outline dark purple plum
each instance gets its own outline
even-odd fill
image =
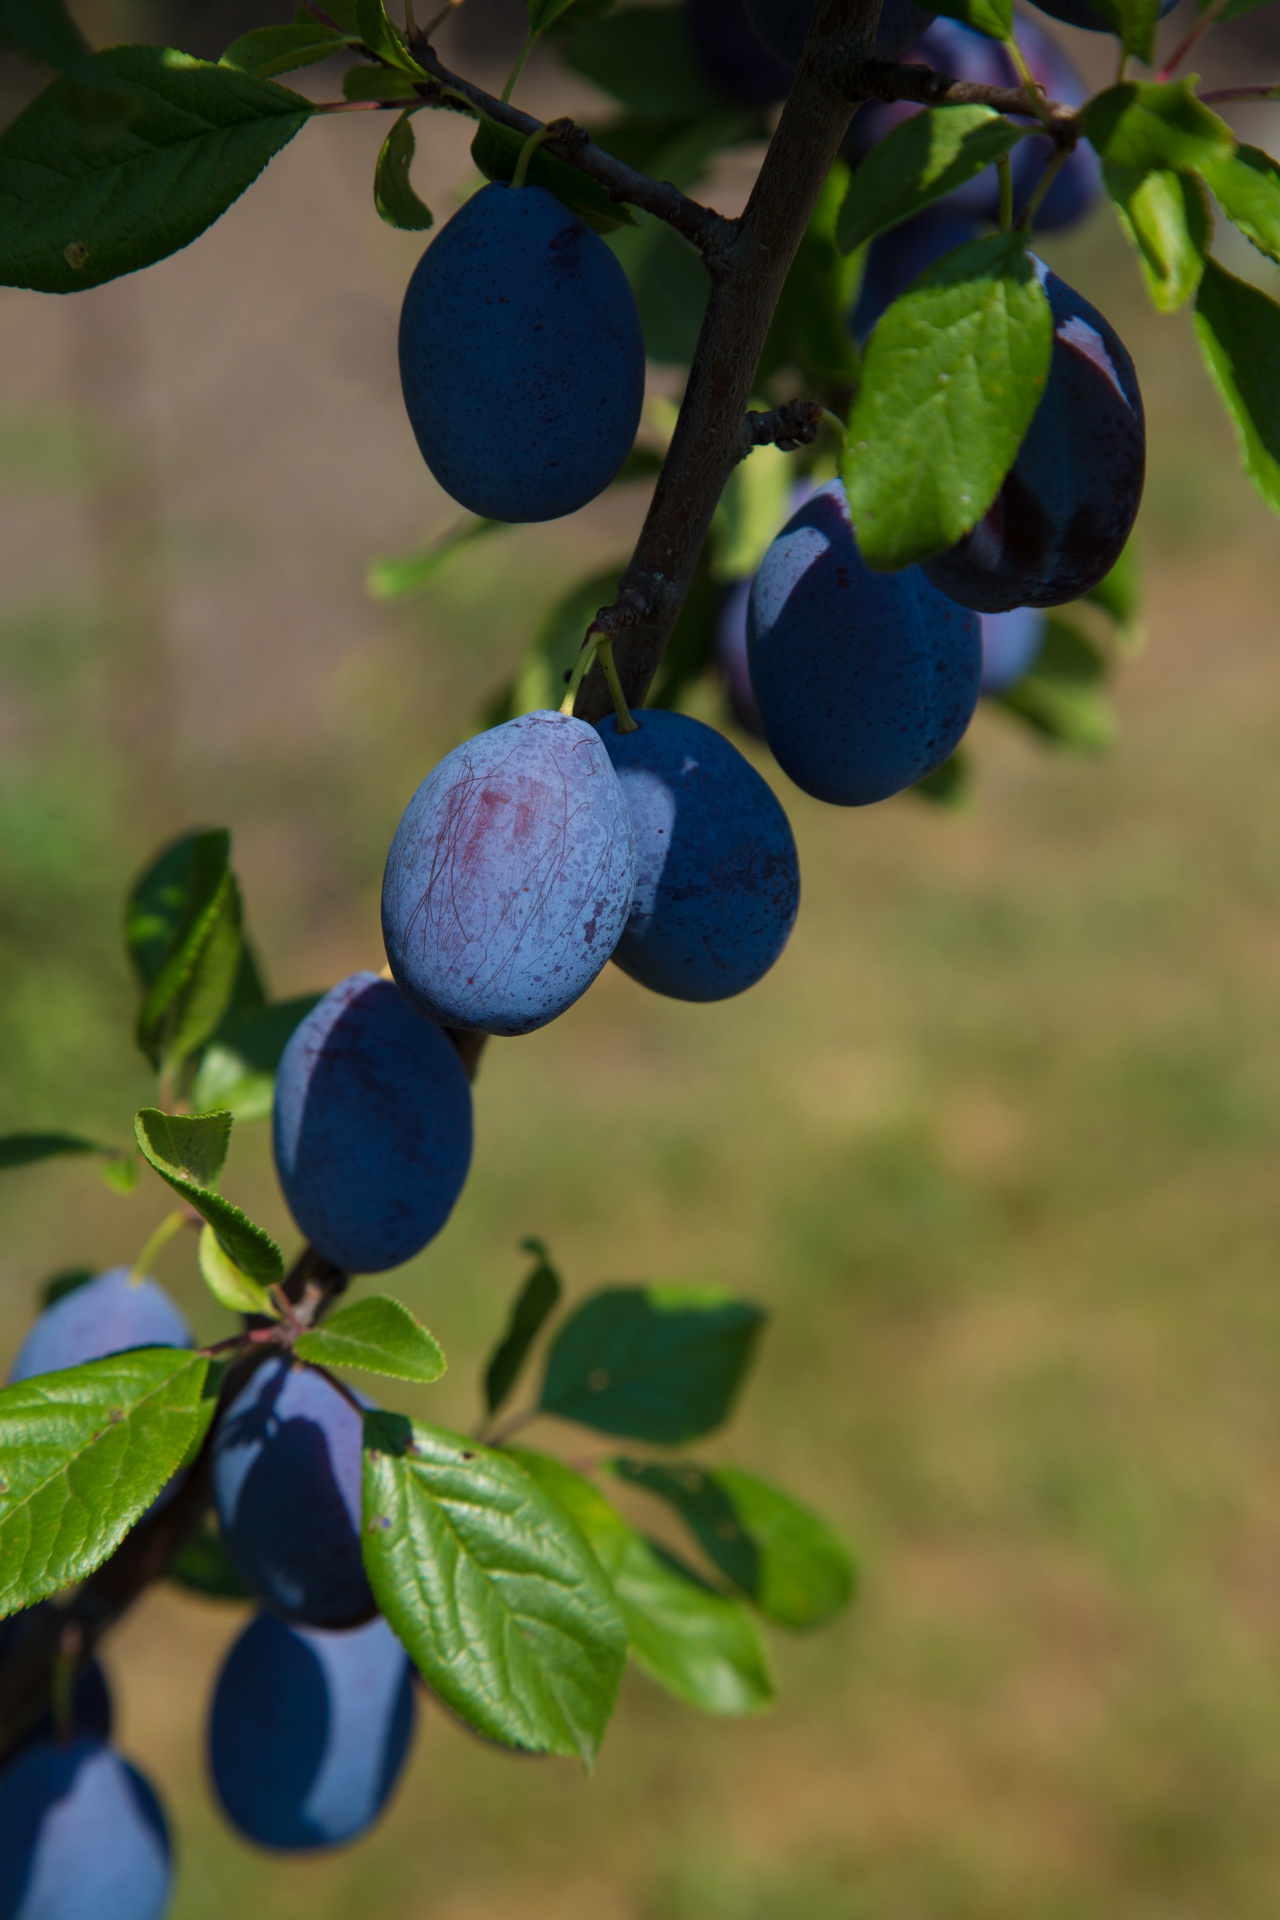
[[[843,486],[838,480],[823,487],[796,513],[768,550],[753,583],[748,613],[749,669],[769,745],[783,768],[802,790],[836,805],[872,804],[916,783],[947,760],[968,726],[978,697],[982,653],[978,620],[932,587],[918,567],[887,574],[870,571],[857,549]]]
[[[225,1546],[240,1576],[260,1601],[291,1622],[328,1627],[349,1626],[369,1618],[375,1607],[360,1555],[362,1420],[352,1405],[323,1374],[280,1356],[260,1364],[219,1421],[212,1447],[213,1497]]]
[[[1116,29],[1086,0],[1034,0],[1039,10],[1068,25],[1088,31],[1113,33]],[[1163,18],[1177,5],[1177,0],[1160,0],[1159,18]]]
[[[792,69],[774,57],[752,31],[744,0],[685,0],[685,13],[695,53],[706,78],[733,103],[748,106],[763,106],[784,98],[790,87]]]
[[[127,1266],[104,1271],[46,1307],[28,1333],[10,1369],[11,1382],[80,1365],[139,1346],[192,1347],[195,1339],[180,1310],[155,1280],[145,1276],[134,1281]]]
[[[1119,557],[1132,529],[1141,499],[1145,462],[1145,416],[1132,360],[1112,327],[1088,302],[1040,264],[1055,328],[1048,381],[1016,460],[988,514],[955,547],[923,564],[930,581],[954,600],[983,613],[1007,611],[1018,606],[1048,607],[1078,598],[1098,584]]]
[[[755,738],[763,739],[763,728],[751,683],[747,654],[747,612],[751,583],[749,578],[734,582],[725,595],[717,620],[715,643],[716,658],[727,692],[732,713],[739,726]]]
[[[629,915],[635,879],[635,855],[629,812],[602,741],[587,723],[551,710],[520,716],[474,738],[448,754],[417,789],[396,831],[383,880],[382,919],[387,954],[395,980],[416,1008],[447,1026],[510,1035],[529,1032],[554,1019],[580,997],[611,956]]]
[[[408,284],[400,320],[399,355],[405,405],[422,455],[439,484],[460,504],[479,515],[510,522],[546,521],[574,512],[609,487],[630,450],[640,418],[645,374],[643,334],[635,299],[621,265],[599,237],[542,187],[494,185],[483,187],[452,217],[427,249]]]
[[[927,208],[909,220],[872,241],[868,249],[858,299],[850,322],[856,339],[864,342],[886,309],[926,270],[948,253],[978,237],[979,226],[973,216],[953,209],[947,200]]]
[[[757,36],[776,57],[794,67],[799,60],[812,17],[815,0],[745,0],[747,17]],[[921,36],[934,17],[933,13],[909,0],[884,0],[876,40],[876,52],[880,58],[895,59]]]
[[[0,1920],[160,1920],[168,1904],[171,1879],[171,1851],[166,1821],[154,1791],[142,1775],[100,1739],[86,1733],[65,1742],[45,1740],[26,1747],[0,1772]]]
[[[631,913],[613,956],[616,965],[647,988],[671,997],[700,1002],[725,999],[755,984],[779,958],[794,925],[799,901],[799,871],[795,842],[784,811],[769,786],[731,743],[709,726],[672,710],[650,709],[635,712],[636,730],[621,734],[612,715],[598,727],[620,781],[635,829],[637,880]]]
[[[1046,619],[1043,610],[1029,607],[1019,607],[1005,612],[981,614],[982,664],[981,691],[986,696],[995,696],[1022,679],[1034,664],[1045,639]]]
[[[947,18],[938,18],[905,57],[971,84],[1006,87],[1019,85],[1018,72],[1002,44]],[[1052,230],[1071,225],[1091,208],[1100,193],[1101,172],[1095,151],[1082,140],[1060,169],[1035,217],[1036,230]],[[1076,107],[1088,97],[1088,87],[1072,61],[1035,21],[1020,15],[1018,23],[1019,41],[1034,77],[1044,86],[1049,98]],[[851,165],[856,165],[897,126],[922,110],[908,102],[870,102],[853,117],[843,150]],[[1023,140],[1011,153],[1014,214],[1020,219],[1054,149],[1054,143],[1044,137]],[[994,164],[945,198],[944,207],[979,221],[996,222],[999,214],[999,180]]]
[[[291,1035],[277,1072],[273,1117],[276,1166],[286,1199],[299,1227],[325,1258],[351,1272],[381,1272],[413,1257],[441,1230],[466,1180],[472,1149],[472,1107],[469,1083],[458,1053],[443,1032],[409,1006],[395,984],[368,971],[342,981],[308,1015]]]
[[[273,1850],[298,1851],[333,1847],[360,1837],[380,1815],[402,1770],[412,1736],[416,1711],[410,1664],[403,1647],[381,1617],[348,1631],[298,1628],[265,1613],[252,1620],[231,1647],[215,1686],[208,1732],[209,1766],[216,1794],[230,1822],[249,1840]]]

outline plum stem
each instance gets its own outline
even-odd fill
[[[1227,0],[1213,0],[1157,73],[1156,78],[1157,83],[1167,83],[1203,35],[1217,20],[1224,8]]]
[[[513,189],[521,189],[525,185],[530,165],[537,148],[549,139],[556,137],[555,130],[560,123],[552,122],[540,128],[526,138],[519,152],[509,185]]]
[[[1051,115],[1044,96],[1044,90],[1035,79],[1029,64],[1015,37],[1012,33],[1004,46],[1020,77],[1027,100],[1042,123],[1051,127]]]
[[[137,1286],[146,1278],[148,1270],[164,1246],[189,1223],[189,1208],[175,1208],[165,1216],[146,1240],[130,1270],[129,1284]]]
[[[509,103],[516,84],[536,41],[537,36],[533,31],[529,32],[503,89],[501,100],[504,105]]]
[[[1020,229],[1030,232],[1034,219],[1045,199],[1058,173],[1068,158],[1068,150],[1059,148],[1050,157],[1037,184],[1030,197],[1019,224]]]
[[[623,734],[638,730],[638,724],[633,717],[619,675],[614,656],[612,635],[601,633],[596,636],[595,650],[614,703],[617,731]]]

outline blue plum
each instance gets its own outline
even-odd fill
[[[70,1702],[70,1731],[75,1734],[90,1734],[104,1741],[110,1738],[113,1722],[113,1707],[109,1688],[103,1669],[96,1659],[90,1658],[75,1675]],[[21,1663],[26,1655],[28,1642],[34,1629],[43,1625],[50,1611],[48,1602],[18,1613],[0,1624],[0,1669],[11,1661]],[[54,1739],[56,1729],[53,1710],[51,1706],[22,1744]]]
[[[775,56],[793,66],[798,62],[813,14],[815,0],[745,0],[747,16],[757,36]],[[880,58],[895,59],[924,32],[934,17],[933,13],[909,0],[884,0],[876,40],[876,53]]]
[[[868,249],[859,294],[851,320],[852,332],[863,343],[886,310],[923,271],[954,249],[978,237],[979,226],[973,216],[953,208],[947,200],[927,208],[899,226],[873,240]]]
[[[917,567],[894,573],[871,572],[857,549],[843,486],[837,481],[824,486],[795,514],[767,552],[753,583],[748,612],[749,671],[770,746],[783,769],[805,792],[837,805],[873,804],[915,783],[948,759],[970,722],[979,691],[981,648],[978,620],[932,587]]]
[[[416,1710],[410,1663],[401,1644],[381,1617],[345,1632],[295,1628],[265,1613],[251,1621],[230,1649],[215,1686],[208,1732],[209,1765],[216,1794],[229,1820],[248,1839],[266,1848],[291,1851],[333,1847],[361,1836],[381,1813],[399,1777],[410,1745]]]
[[[99,1738],[83,1734],[67,1742],[43,1741],[24,1748],[0,1774],[0,1920],[160,1920],[168,1903],[171,1878],[171,1851],[165,1819],[154,1791],[142,1775]]]
[[[551,711],[535,711],[487,731],[450,752],[417,789],[397,829],[387,861],[382,898],[383,933],[392,973],[412,1005],[450,1027],[513,1035],[543,1027],[579,998],[609,959],[626,923],[635,882],[635,851],[627,806],[599,734],[583,721]]]
[[[1086,0],[1034,0],[1041,11],[1064,23],[1087,31],[1102,32],[1116,32],[1115,28]],[[1179,0],[1160,0],[1159,18],[1164,18]]]
[[[1024,677],[1034,664],[1045,639],[1046,620],[1042,610],[1028,607],[1021,607],[1000,613],[981,615],[982,659],[981,692],[988,696],[998,695]]]
[[[743,730],[761,740],[764,736],[758,707],[751,684],[747,653],[747,613],[751,582],[749,578],[734,582],[725,595],[717,620],[715,640],[715,653],[734,718]]]
[[[42,1373],[58,1371],[140,1346],[192,1347],[195,1338],[178,1308],[153,1278],[131,1281],[130,1268],[118,1267],[104,1271],[46,1307],[31,1328],[12,1365],[8,1379],[15,1383]]]
[[[399,325],[399,358],[405,405],[423,457],[442,487],[471,512],[511,523],[549,520],[574,512],[609,487],[630,450],[640,418],[645,374],[643,335],[636,302],[622,267],[601,239],[543,188],[489,184],[464,204],[429,246],[409,281]]]
[[[669,710],[651,709],[635,712],[636,731],[620,733],[613,715],[598,725],[630,810],[636,839],[637,881],[631,913],[613,956],[616,965],[649,989],[684,1001],[715,1001],[739,993],[757,982],[780,956],[794,924],[799,902],[799,871],[795,843],[786,815],[767,783],[722,735],[693,718]]]
[[[1038,262],[1055,327],[1051,361],[1045,389],[1015,462],[990,510],[974,530],[948,551],[924,563],[924,571],[937,587],[960,603],[984,613],[1061,604],[1089,592],[1113,566],[1130,535],[1141,499],[1145,465],[1145,424],[1141,397],[1131,357],[1108,322],[1081,296]]]
[[[348,1400],[320,1373],[279,1356],[259,1365],[220,1419],[212,1445],[212,1493],[226,1549],[242,1579],[263,1603],[291,1622],[330,1627],[346,1627],[370,1617],[375,1605],[363,1568],[360,1545],[362,1420]]]
[[[275,1158],[281,1185],[298,1227],[327,1259],[350,1271],[381,1272],[411,1258],[441,1230],[465,1182],[472,1152],[472,1102],[467,1074],[448,1036],[410,1007],[392,981],[362,971],[341,982],[312,1010],[291,1036],[278,1068],[273,1115]]]
[[[744,0],[685,0],[686,20],[697,59],[708,80],[731,101],[746,106],[766,105],[786,97],[793,71],[769,52],[751,29]]]
[[[906,57],[971,84],[1010,87],[1020,84],[1017,70],[1004,45],[949,18],[938,18]],[[1093,149],[1081,141],[1062,165],[1035,217],[1036,229],[1051,230],[1066,226],[1081,218],[1098,199],[1101,181],[1100,165]],[[1034,78],[1043,85],[1050,99],[1078,107],[1088,96],[1088,87],[1072,61],[1035,21],[1020,15],[1018,23],[1019,41]],[[844,146],[845,156],[854,166],[895,127],[922,110],[908,102],[870,102],[854,116]],[[1054,151],[1054,143],[1046,138],[1028,138],[1011,151],[1014,216],[1020,218]],[[999,212],[999,184],[995,164],[947,196],[944,206],[955,214],[965,214],[976,220],[996,222]]]

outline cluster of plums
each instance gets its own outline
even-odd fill
[[[206,1737],[209,1771],[219,1804],[243,1836],[267,1848],[291,1851],[336,1846],[365,1832],[386,1803],[406,1759],[417,1711],[411,1665],[403,1647],[375,1609],[360,1555],[361,1422],[350,1403],[324,1376],[277,1353],[254,1368],[220,1419],[213,1447],[213,1495],[227,1552],[260,1608],[231,1646],[215,1684]],[[159,1920],[167,1905],[172,1874],[169,1831],[153,1786],[111,1745],[112,1701],[101,1667],[92,1660],[79,1672],[59,1727],[49,1715],[0,1773],[0,1916],[16,1920]],[[120,1268],[101,1273],[44,1309],[19,1352],[9,1379],[23,1380],[138,1346],[190,1346],[193,1335],[175,1304],[155,1281]],[[0,1662],[20,1659],[33,1616],[20,1614],[0,1628]]]

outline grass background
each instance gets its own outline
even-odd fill
[[[166,1590],[150,1593],[107,1650],[125,1747],[161,1785],[180,1839],[176,1920],[243,1911],[282,1920],[1172,1920],[1272,1920],[1280,1871],[1280,1507],[1280,1182],[1280,730],[1275,527],[1241,481],[1185,319],[1147,316],[1130,259],[1101,216],[1049,256],[1117,321],[1136,354],[1151,417],[1152,471],[1142,525],[1152,643],[1120,681],[1121,743],[1093,762],[1042,752],[995,714],[977,720],[978,805],[954,818],[907,799],[867,812],[828,811],[779,782],[801,849],[805,903],[787,956],[750,996],[710,1009],[657,1000],[612,971],[552,1030],[489,1048],[478,1087],[476,1170],[448,1229],[394,1284],[445,1344],[452,1371],[415,1404],[444,1423],[469,1423],[482,1359],[521,1271],[518,1237],[543,1234],[576,1291],[627,1278],[717,1280],[765,1302],[776,1316],[739,1419],[707,1454],[770,1472],[834,1516],[858,1547],[864,1576],[858,1606],[830,1631],[776,1645],[781,1704],[751,1724],[702,1722],[633,1680],[592,1783],[567,1764],[501,1758],[428,1712],[407,1778],[376,1837],[328,1860],[276,1862],[229,1837],[205,1794],[200,1743],[210,1682],[238,1615]],[[367,192],[377,131],[358,117],[312,129],[197,247],[145,275],[68,301],[0,294],[0,1126],[79,1125],[121,1140],[151,1085],[130,1041],[132,997],[117,930],[123,889],[154,846],[194,823],[231,824],[252,925],[273,989],[302,992],[379,960],[377,892],[386,844],[408,794],[518,655],[547,596],[628,548],[643,501],[634,496],[476,550],[419,603],[380,609],[361,590],[368,557],[413,546],[452,518],[418,461],[397,397],[394,315],[418,242],[379,227]],[[124,1203],[72,1163],[7,1177],[0,1193],[0,1342],[12,1352],[46,1272],[131,1258],[166,1204],[155,1182]],[[288,1239],[262,1127],[236,1138],[226,1190]],[[442,213],[467,172],[462,129],[419,120],[422,188]],[[179,1244],[159,1269],[204,1333],[227,1330]],[[535,109],[578,103],[545,67],[529,80]]]

